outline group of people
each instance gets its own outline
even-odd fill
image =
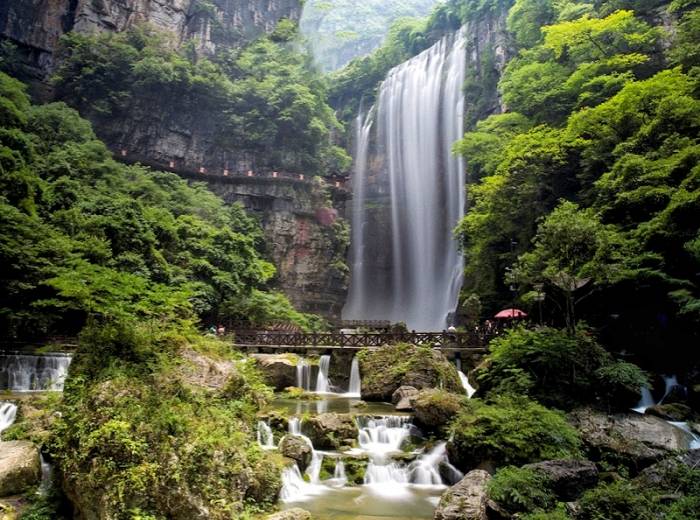
[[[218,336],[224,336],[226,332],[226,328],[221,323],[217,326],[213,324],[209,327],[208,331],[211,335]]]

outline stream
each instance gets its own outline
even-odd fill
[[[449,463],[445,442],[432,443],[426,440],[410,414],[396,412],[390,403],[363,403],[360,399],[360,375],[356,359],[352,362],[348,388],[336,388],[328,377],[330,356],[322,356],[319,361],[318,374],[314,381],[307,361],[300,357],[297,369],[297,384],[309,392],[317,394],[318,400],[306,399],[277,398],[272,402],[268,411],[280,412],[288,418],[288,434],[297,436],[310,446],[312,453],[311,461],[303,474],[296,463],[283,469],[280,508],[284,510],[299,507],[308,511],[318,520],[377,520],[381,519],[424,520],[432,519],[440,497],[447,487],[457,482],[463,477],[462,473]],[[354,448],[343,452],[317,449],[305,433],[304,420],[310,416],[329,412],[353,415],[358,432]],[[275,450],[282,437],[282,432],[275,433],[266,421],[260,421],[257,426],[258,443],[266,450]],[[360,460],[365,473],[359,486],[351,482],[345,468],[351,459],[355,465]],[[460,372],[466,394],[471,396],[473,390],[465,375]],[[327,468],[324,474],[321,467]]]

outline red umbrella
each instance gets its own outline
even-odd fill
[[[494,317],[497,319],[505,319],[524,318],[528,315],[523,311],[519,309],[513,308],[505,309],[497,313]]]

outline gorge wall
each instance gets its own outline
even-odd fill
[[[240,202],[261,221],[265,234],[268,255],[277,267],[276,285],[300,310],[332,317],[339,315],[347,287],[345,259],[347,248],[347,230],[343,218],[346,191],[307,181],[277,180],[261,178],[260,172],[270,173],[264,157],[223,142],[222,116],[214,104],[188,102],[162,91],[154,94],[165,101],[155,105],[146,98],[136,101],[117,112],[104,114],[80,106],[81,114],[92,122],[97,134],[113,151],[119,160],[137,162],[208,182],[209,186],[229,203]],[[176,48],[192,41],[200,56],[215,56],[229,49],[241,47],[262,35],[272,33],[281,19],[300,20],[303,2],[299,0],[8,0],[0,3],[0,39],[9,40],[17,47],[22,65],[22,79],[28,82],[35,98],[50,102],[54,97],[48,79],[57,66],[56,53],[60,38],[68,32],[89,33],[122,32],[138,24],[146,23],[165,32],[169,44]],[[224,171],[239,172],[256,171],[256,178],[226,178]]]
[[[18,44],[25,58],[39,80],[50,73],[54,65],[53,57],[61,35],[71,31],[86,32],[123,31],[136,24],[147,22],[156,27],[172,34],[173,42],[178,45],[195,36],[200,49],[212,53],[222,48],[236,47],[262,34],[272,32],[281,18],[300,19],[302,9],[300,0],[7,0],[0,4],[0,35]]]

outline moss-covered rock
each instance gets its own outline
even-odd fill
[[[295,461],[299,469],[302,473],[307,469],[312,457],[312,448],[303,438],[297,435],[293,435],[289,434],[284,436],[279,443],[279,450],[282,455]]]
[[[81,338],[81,349],[74,362],[65,388],[62,415],[54,424],[50,452],[63,477],[62,483],[78,514],[85,518],[131,519],[135,517],[219,520],[244,517],[248,503],[255,502],[257,508],[274,505],[279,491],[283,457],[276,453],[263,451],[255,441],[254,427],[258,410],[272,395],[255,365],[223,343],[196,337],[182,338],[173,333],[131,323],[90,329]],[[217,373],[215,386],[206,378],[212,367],[227,367]]]
[[[2,433],[2,440],[28,440],[40,447],[47,441],[50,435],[51,426],[57,417],[57,412],[63,396],[60,392],[48,392],[46,393],[26,395],[16,402],[17,408],[16,418],[14,424]]]
[[[352,446],[358,437],[358,428],[351,414],[324,413],[309,417],[304,423],[304,432],[307,433],[313,444],[316,449],[339,449],[345,446]]]
[[[296,368],[298,361],[298,356],[291,354],[253,354],[252,356],[263,373],[268,384],[277,390],[281,391],[288,387],[296,386]]]
[[[449,428],[451,439],[448,445],[450,461],[462,470],[468,470],[483,464],[499,466],[511,464],[516,465],[552,459],[577,457],[580,453],[580,439],[575,429],[568,424],[563,414],[546,408],[527,398],[501,397],[488,403],[475,399],[468,400]]]
[[[294,508],[276,513],[275,513],[266,517],[266,520],[313,520],[312,515],[307,511],[300,508]]]
[[[445,427],[458,413],[461,409],[466,399],[463,395],[459,395],[440,389],[426,389],[420,391],[413,400],[413,404],[415,416],[417,423],[428,430],[436,431]]]
[[[438,351],[426,346],[417,346],[408,344],[387,345],[376,350],[365,350],[358,354],[362,378],[361,399],[372,401],[390,401],[393,393],[401,386],[411,386],[417,389],[432,388],[441,388],[459,393],[462,389],[456,368]]]
[[[683,422],[693,422],[700,421],[700,414],[693,411],[693,409],[686,405],[681,403],[670,403],[668,404],[661,404],[648,407],[645,411],[645,414],[655,416],[668,421]]]
[[[33,443],[26,441],[0,442],[0,497],[21,493],[38,483],[41,475],[39,450]]]

